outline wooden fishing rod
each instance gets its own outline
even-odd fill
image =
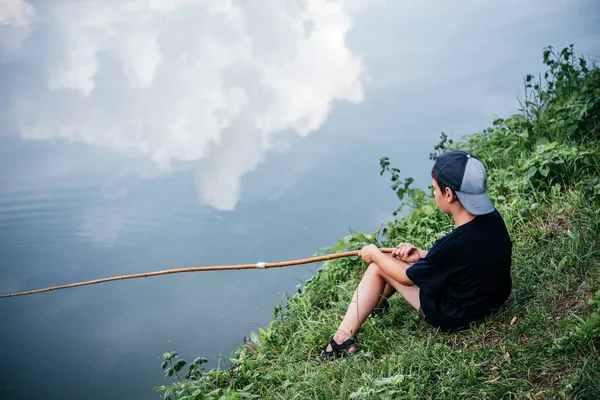
[[[112,281],[122,280],[155,276],[179,273],[209,271],[235,270],[252,269],[264,269],[282,267],[305,264],[353,256],[358,256],[359,250],[326,255],[297,260],[272,263],[259,262],[255,264],[216,266],[194,267],[166,270],[151,272],[117,276],[63,285],[28,291],[0,295],[0,298],[14,297],[46,292],[89,285]],[[387,248],[379,249],[384,253],[390,253],[395,249]]]

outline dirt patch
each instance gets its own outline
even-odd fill
[[[530,382],[539,390],[541,389],[545,389],[550,391],[557,386],[569,376],[568,371],[563,371],[554,369],[540,371],[535,377],[530,378]]]
[[[552,238],[557,236],[565,232],[569,232],[573,230],[574,224],[572,220],[566,215],[555,215],[546,221],[544,221],[540,227],[543,232],[545,233],[547,238]]]
[[[454,333],[448,341],[447,339],[446,345],[451,349],[472,349],[475,341],[473,336],[460,333]]]
[[[505,342],[505,339],[501,336],[499,332],[495,330],[491,330],[487,332],[486,331],[485,337],[484,335],[483,341],[487,347],[492,347],[497,345],[502,342]]]
[[[573,314],[582,316],[588,307],[586,299],[587,293],[580,291],[571,291],[573,292],[559,293],[557,298],[550,301],[550,309],[553,316],[557,319],[573,319]]]
[[[494,347],[506,341],[498,331],[491,329],[483,334],[475,335],[473,333],[467,334],[458,334],[446,342],[447,346],[452,349],[462,349],[468,351],[473,351],[477,348],[488,347]]]

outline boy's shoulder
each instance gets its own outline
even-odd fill
[[[478,216],[470,222],[455,228],[450,232],[439,239],[433,244],[430,251],[443,253],[449,251],[454,251],[454,247],[469,247],[475,243],[488,240],[495,240],[496,235],[495,231],[499,228],[503,233],[507,231],[500,213],[495,209],[491,213]]]
[[[452,249],[452,247],[458,245],[460,242],[460,237],[464,235],[464,231],[455,229],[440,238],[436,240],[429,250],[428,255],[435,256],[439,254]]]

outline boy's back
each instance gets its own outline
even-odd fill
[[[502,304],[510,294],[511,288],[510,268],[512,244],[503,220],[498,211],[494,211],[488,214],[478,216],[471,221],[456,228],[450,233],[436,242],[425,257],[407,269],[406,274],[420,289],[420,299],[423,312],[430,323],[443,329],[458,329],[464,327],[473,321],[480,320]]]

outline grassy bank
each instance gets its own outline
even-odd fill
[[[391,298],[391,312],[383,317],[369,317],[358,334],[359,355],[325,364],[319,360],[320,349],[335,331],[366,265],[356,257],[327,262],[282,308],[277,308],[269,328],[252,335],[256,352],[242,346],[224,369],[204,371],[201,357],[189,365],[168,352],[162,366],[170,384],[156,388],[168,399],[309,398],[333,399],[472,398],[569,398],[600,399],[600,186],[600,70],[566,48],[559,52],[549,48],[544,51],[545,75],[525,77],[526,92],[519,115],[494,121],[489,129],[454,142],[443,135],[431,156],[432,160],[445,149],[459,148],[473,152],[487,165],[489,195],[505,219],[513,242],[513,291],[504,308],[481,324],[459,333],[444,334],[422,322],[415,311],[400,297]],[[411,179],[403,180],[387,158],[381,159],[382,174],[391,175],[393,188],[398,194],[405,217],[388,223],[378,232],[348,236],[330,250],[357,249],[370,242],[388,248],[406,240],[424,249],[452,229],[452,220],[438,211],[430,194],[410,187]]]

